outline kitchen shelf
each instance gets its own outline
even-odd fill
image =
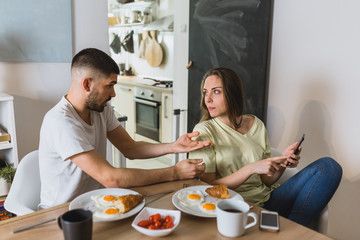
[[[137,34],[141,33],[144,25],[143,23],[131,23],[129,24],[125,24],[113,25],[109,25],[109,32],[116,33],[118,33],[120,29],[120,31],[130,31],[130,29],[134,31],[134,33],[138,33]]]
[[[11,143],[0,143],[0,150],[11,149],[13,146]]]
[[[138,1],[127,3],[122,3],[124,4],[118,3],[114,4],[114,0],[109,6],[109,12],[108,14],[109,18],[109,22],[114,23],[118,23],[120,24],[109,25],[109,30],[116,33],[116,31],[124,29],[126,30],[130,28],[131,30],[135,30],[135,32],[139,33],[143,32],[141,28],[154,21],[151,20],[156,16],[157,6],[159,4],[158,0],[152,0],[150,1]],[[138,12],[142,15],[140,15],[134,19],[131,19],[131,14],[134,12]],[[149,19],[144,20],[145,16]]]
[[[174,17],[173,15],[170,15],[157,19],[156,20],[146,24],[144,24],[143,29],[144,30],[149,31],[153,30],[162,31],[173,32],[174,28]]]
[[[115,32],[118,30],[122,28],[130,28],[136,32],[136,33],[140,33],[143,31],[153,31],[151,30],[166,32],[173,32],[174,23],[174,19],[173,15],[170,15],[159,19],[157,19],[149,23],[143,24],[145,23],[132,23],[128,24],[110,25],[109,28],[110,32]]]
[[[14,111],[13,96],[2,92],[0,92],[0,123],[1,127],[7,131],[10,135],[11,139],[9,143],[0,143],[0,158],[2,159],[4,158],[7,163],[13,163],[16,168],[18,164],[17,142],[16,137],[15,122]]]
[[[113,28],[126,27],[142,26],[145,24],[142,23],[132,23],[128,24],[123,24],[113,25],[109,26],[109,28]]]
[[[156,11],[155,6],[156,8],[156,1],[137,1],[139,2],[134,2],[122,4],[115,5],[117,6],[109,10],[109,13],[114,15],[115,17],[119,17],[128,11],[141,11],[142,13],[147,12],[150,14],[150,12]]]
[[[118,8],[129,8],[139,10],[145,9],[151,7],[156,3],[159,1],[157,0],[146,0],[142,1],[138,1],[127,3],[122,3],[124,4],[119,3]]]

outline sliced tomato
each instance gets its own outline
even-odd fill
[[[165,218],[165,222],[168,223],[166,222],[172,221],[172,220],[171,216],[167,215]]]
[[[150,222],[147,220],[143,220],[139,222],[138,225],[138,226],[146,228],[150,225]]]
[[[166,229],[172,228],[174,225],[173,221],[169,221],[171,222],[167,222],[165,226]]]
[[[161,217],[162,216],[158,213],[159,214],[155,214],[153,218],[154,222],[160,221]]]
[[[156,221],[154,225],[158,228],[160,228],[162,225],[163,224],[159,221]]]
[[[159,229],[153,224],[150,225],[146,228],[151,229],[155,230],[153,229]]]

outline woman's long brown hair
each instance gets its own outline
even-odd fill
[[[226,105],[228,113],[228,117],[230,122],[235,129],[240,128],[241,122],[237,122],[237,118],[242,115],[245,109],[244,98],[245,100],[243,86],[241,81],[239,77],[236,72],[230,69],[222,67],[217,67],[219,68],[214,68],[207,71],[202,80],[201,85],[201,99],[200,106],[202,114],[200,122],[211,119],[211,117],[205,103],[205,96],[203,92],[203,88],[207,77],[211,76],[215,76],[219,77],[222,82],[223,86],[223,91]]]

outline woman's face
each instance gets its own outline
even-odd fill
[[[206,105],[208,110],[211,117],[226,117],[227,115],[227,110],[223,92],[223,85],[221,80],[218,76],[212,75],[205,79],[203,90],[205,105]]]

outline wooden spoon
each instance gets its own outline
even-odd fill
[[[163,59],[163,51],[159,43],[157,42],[156,37],[156,32],[154,31],[150,31],[151,42],[150,43],[146,48],[145,54],[145,58],[151,67],[158,67],[161,63]]]

